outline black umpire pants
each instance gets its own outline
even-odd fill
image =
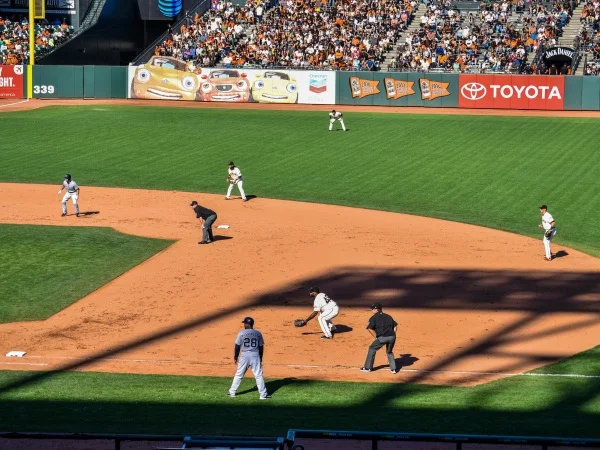
[[[385,345],[387,357],[389,362],[390,370],[396,370],[396,364],[393,352],[394,344],[395,346],[396,336],[382,336],[376,338],[374,342],[370,345],[364,367],[371,370],[373,369],[374,362],[375,356],[377,351]]]

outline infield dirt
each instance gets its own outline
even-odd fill
[[[60,200],[53,185],[0,184],[0,223],[112,227],[123,233],[177,240],[172,246],[47,320],[0,325],[4,353],[13,350],[28,351],[24,359],[2,358],[0,369],[40,370],[61,369],[115,372],[233,376],[233,343],[244,316],[251,315],[266,338],[265,369],[266,377],[389,382],[413,382],[458,385],[477,384],[544,365],[597,345],[600,260],[554,244],[559,257],[551,262],[544,261],[542,241],[495,230],[434,219],[371,210],[255,198],[245,204],[238,199],[225,201],[223,196],[175,192],[82,187],[81,210],[98,214],[60,217]],[[375,363],[383,369],[365,374],[360,372],[371,339],[364,328],[371,314],[367,307],[374,300],[381,301],[400,324],[396,352],[403,368],[397,376],[387,371],[385,354],[381,350]],[[292,320],[309,316],[313,306],[307,287],[316,284],[338,302],[342,311],[334,322],[343,330],[332,340],[323,341],[316,320],[297,330]],[[194,198],[219,214],[216,225],[228,224],[231,228],[214,230],[219,239],[211,245],[198,245],[201,229],[188,203]],[[65,285],[77,280],[64,273]]]

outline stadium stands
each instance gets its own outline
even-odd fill
[[[191,25],[171,34],[167,41],[156,47],[156,55],[174,56],[184,60],[194,60],[196,65],[211,66],[220,62],[226,67],[246,67],[253,66],[268,67],[377,70],[384,59],[385,53],[392,49],[401,31],[406,30],[414,16],[415,0],[285,0],[272,3],[261,0],[247,0],[245,7],[237,7],[220,0],[217,7],[201,17],[196,17]]]
[[[27,18],[21,17],[16,18],[0,17],[0,64],[6,65],[29,64],[29,23]],[[69,39],[73,32],[73,27],[67,24],[66,21],[57,21],[51,24],[47,20],[43,20],[35,24],[35,43],[36,57],[40,57],[54,49],[57,45]]]
[[[556,45],[572,15],[572,6],[568,0],[555,1],[551,4],[527,2],[523,0],[482,2],[478,12],[453,10],[452,3],[446,0],[430,2],[422,15],[418,20],[420,25],[406,36],[404,45],[399,47],[398,56],[393,62],[393,68],[400,70],[446,72],[545,73],[551,69],[528,64],[528,55],[536,52],[540,46],[549,46]]]

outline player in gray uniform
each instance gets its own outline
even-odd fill
[[[229,397],[235,397],[238,389],[245,374],[249,367],[252,369],[260,395],[259,399],[264,400],[272,398],[267,391],[264,380],[262,370],[262,363],[264,344],[263,336],[259,331],[253,329],[254,321],[251,317],[246,317],[242,322],[245,328],[239,332],[235,342],[234,357],[234,363],[239,364],[231,386],[228,393]]]
[[[66,174],[61,188],[58,192],[59,196],[64,188],[67,191],[62,200],[62,215],[63,217],[67,215],[67,202],[70,198],[73,203],[77,218],[80,214],[78,201],[80,188],[77,184],[72,178],[70,174]]]

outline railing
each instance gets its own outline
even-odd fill
[[[165,41],[168,35],[168,29],[156,39],[131,62],[130,65],[138,65],[142,63],[147,62],[154,53],[156,47],[160,44]],[[210,7],[210,0],[200,0],[194,7],[189,10],[189,15],[192,16],[197,12],[199,15],[203,15]],[[173,30],[178,30],[188,19],[185,15],[171,26]]]
[[[549,447],[592,448],[600,449],[600,439],[557,437],[546,437],[452,434],[407,433],[393,432],[377,432],[289,429],[285,437],[188,436],[177,435],[91,434],[65,433],[24,433],[10,432],[0,433],[0,440],[33,440],[41,442],[37,448],[45,448],[44,441],[53,440],[63,440],[73,442],[103,441],[103,448],[120,449],[123,443],[136,442],[136,448],[144,448],[150,450],[160,449],[203,448],[246,448],[284,450],[304,450],[304,442],[307,438],[313,441],[308,448],[315,448],[314,440],[321,440],[365,441],[370,443],[371,449],[377,449],[382,442],[418,442],[434,444],[441,443],[454,446],[454,450],[461,450],[465,444],[495,444],[506,450],[519,449],[529,447],[533,450],[548,450]]]

